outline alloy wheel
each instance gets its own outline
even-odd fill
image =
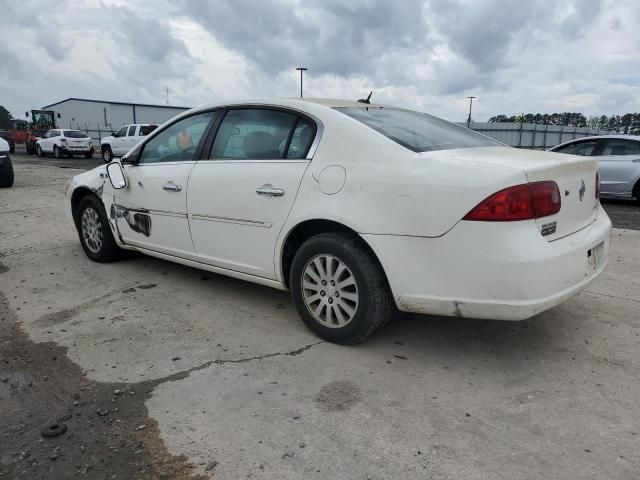
[[[83,239],[86,246],[92,253],[97,254],[101,251],[103,243],[103,233],[101,221],[97,211],[91,207],[87,207],[83,212],[81,218],[81,227]]]
[[[342,328],[351,322],[357,314],[359,302],[359,293],[355,276],[345,263],[336,256],[325,254],[321,254],[310,259],[303,270],[301,285],[304,301],[307,308],[316,321],[327,328]]]

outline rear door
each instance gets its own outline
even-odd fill
[[[633,181],[636,177],[637,166],[633,161],[640,161],[640,142],[625,139],[613,138],[603,139],[602,146],[597,154],[599,165],[601,188],[601,193],[609,195],[619,195],[632,190],[633,186]]]
[[[223,268],[271,279],[275,278],[274,249],[278,235],[293,205],[301,180],[310,161],[308,154],[317,130],[315,122],[293,111],[278,109],[253,107],[228,109],[216,126],[216,134],[209,154],[198,162],[190,176],[187,203],[191,232],[198,260]]]

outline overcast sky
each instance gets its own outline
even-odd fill
[[[479,122],[500,113],[579,111],[587,115],[640,112],[640,1],[636,0],[255,0],[212,0],[208,1],[156,0],[147,2],[59,0],[55,2],[0,0],[3,19],[0,37],[0,102],[18,118],[24,118],[24,111],[71,97],[164,104],[167,86],[171,105],[192,106],[230,99],[297,96],[299,85],[295,66],[306,65],[305,96],[359,99],[374,90],[373,100],[423,110],[454,121],[465,120],[469,95],[476,95],[473,118]]]

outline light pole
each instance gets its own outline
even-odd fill
[[[303,96],[303,72],[308,70],[308,68],[303,67],[299,67],[295,69],[298,71],[300,71],[300,98],[304,97]]]
[[[474,96],[469,96],[467,97],[470,101],[469,108],[469,113],[467,123],[467,128],[471,127],[470,126],[471,119],[472,107],[473,99],[477,98]]]

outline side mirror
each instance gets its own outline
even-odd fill
[[[116,136],[116,132],[112,131],[111,134],[111,136]]]
[[[127,181],[124,172],[123,168],[119,162],[111,162],[106,166],[108,176],[111,183],[114,189],[124,189],[127,185]]]
[[[138,151],[133,151],[128,155],[124,157],[120,160],[124,163],[132,165],[137,165],[139,162]]]

